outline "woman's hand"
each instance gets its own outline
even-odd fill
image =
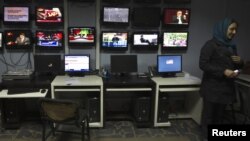
[[[238,74],[239,73],[232,70],[228,69],[227,68],[224,72],[224,75],[228,78],[235,78]]]

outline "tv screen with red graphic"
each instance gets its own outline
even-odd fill
[[[6,30],[4,33],[4,37],[5,45],[6,49],[31,49],[32,47],[32,34],[30,30]]]
[[[36,31],[36,47],[39,49],[63,49],[64,42],[62,41],[64,41],[63,32],[61,31]]]
[[[36,10],[36,24],[40,26],[44,25],[48,26],[53,25],[62,25],[63,23],[63,11],[61,7],[37,7]]]
[[[76,45],[83,46],[81,45],[86,46],[94,46],[95,42],[95,28],[93,27],[69,27],[68,30],[68,41],[69,45],[74,45],[72,46]]]

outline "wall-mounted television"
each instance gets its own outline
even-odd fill
[[[133,48],[138,49],[144,49],[149,50],[153,49],[157,50],[158,49],[159,41],[159,33],[157,32],[134,32],[132,36],[132,44]]]
[[[165,3],[190,3],[192,1],[190,0],[164,0]]]
[[[64,8],[55,6],[53,7],[36,7],[36,25],[41,26],[47,26],[62,25],[64,21],[63,20],[63,9]]]
[[[160,25],[161,9],[158,7],[137,7],[133,9],[133,14],[132,25],[135,27],[158,27]]]
[[[160,75],[164,77],[175,76],[176,73],[182,72],[182,56],[180,55],[158,55],[157,58],[157,70]]]
[[[188,45],[188,33],[187,31],[175,32],[170,31],[167,31],[163,32],[163,38],[162,49],[175,49],[179,50],[177,49],[183,50],[187,49]]]
[[[130,8],[126,7],[112,7],[104,6],[102,10],[102,12],[101,16],[102,20],[101,20],[103,25],[129,25],[129,18],[130,12]]]
[[[31,0],[4,0],[4,3],[9,3],[7,4],[11,3],[10,4],[23,3],[29,3],[33,1]]]
[[[4,33],[0,32],[0,50],[4,49],[3,48],[3,34]]]
[[[101,49],[120,50],[127,50],[128,48],[128,32],[122,32],[116,31],[118,32],[110,31],[111,32],[107,31],[103,31],[101,34]]]
[[[161,0],[132,0],[136,3],[145,3],[156,4],[161,2]]]
[[[175,27],[173,26],[180,27],[187,27],[189,26],[190,18],[190,11],[189,9],[181,8],[176,9],[174,8],[165,8],[163,12],[163,24],[164,26]]]
[[[77,54],[79,55],[73,54],[69,54],[64,56],[64,67],[65,73],[66,73],[70,75],[74,75],[72,76],[77,75],[84,76],[84,72],[85,73],[90,71],[90,55],[88,54]]]
[[[68,44],[72,46],[94,46],[95,44],[95,28],[93,27],[69,27],[68,30]]]
[[[30,30],[6,30],[4,33],[4,37],[5,43],[4,41],[6,49],[31,49],[32,47],[32,34]]]
[[[36,47],[39,49],[63,49],[64,43],[64,38],[63,34],[64,35],[62,31],[47,31],[39,30],[41,31],[36,31]]]
[[[4,16],[3,19],[4,24],[26,24],[30,22],[30,8],[26,6],[4,6],[3,9]]]

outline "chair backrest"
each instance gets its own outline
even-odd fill
[[[50,120],[54,122],[63,122],[68,121],[73,119],[78,118],[78,112],[79,108],[78,104],[72,101],[66,100],[62,100],[46,98],[42,98],[41,100],[40,98],[40,103],[42,115],[42,118],[45,118]]]

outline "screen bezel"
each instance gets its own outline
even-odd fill
[[[90,60],[90,54],[65,54],[64,57],[64,72],[71,75],[74,75],[74,73],[78,74],[79,73],[83,74],[87,72],[90,72],[90,62],[91,58]],[[66,62],[66,57],[68,56],[87,56],[89,60],[87,61],[89,61],[88,66],[88,70],[82,71],[70,71],[66,70],[65,64],[66,66],[65,62],[66,64],[65,60]]]
[[[163,0],[165,4],[166,3],[181,3],[179,4],[184,3],[190,3],[192,1],[190,0]]]
[[[113,26],[128,26],[130,22],[130,8],[129,7],[117,6],[103,6],[101,12],[102,12],[100,17],[101,19],[102,26],[103,25],[108,26],[112,25]],[[128,22],[118,22],[104,21],[104,9],[107,8],[124,8],[128,9]]]
[[[153,31],[149,32],[133,32],[132,37],[131,41],[132,39],[132,45],[134,49],[141,50],[139,49],[148,50],[157,50],[160,42],[159,41],[160,37],[159,32],[156,32]],[[157,45],[135,45],[135,41],[134,39],[135,35],[139,35],[137,34],[149,35],[153,35],[151,34],[157,35]]]
[[[35,39],[36,43],[35,41],[35,47],[40,50],[62,50],[64,47],[64,32],[62,31],[51,31],[41,30],[37,30],[35,33]],[[42,32],[47,33],[45,32],[50,33],[61,33],[62,35],[62,40],[61,43],[62,41],[62,46],[58,47],[48,46],[39,46],[38,44],[38,40],[39,42],[37,35],[38,32]]]
[[[182,71],[182,65],[183,67],[182,63],[183,65],[182,55],[157,55],[157,73],[162,76],[173,76],[177,73],[183,72]],[[159,71],[160,66],[159,59],[162,57],[180,57],[180,70],[172,71]]]
[[[187,50],[188,49],[189,41],[188,43],[189,37],[189,32],[187,31],[164,31],[162,34],[162,47],[161,45],[162,50]],[[164,46],[164,40],[165,42],[164,35],[166,33],[187,33],[186,44],[185,48],[184,46]]]
[[[129,35],[128,31],[102,31],[101,34],[101,39],[100,37],[101,42],[100,40],[101,45],[100,45],[102,50],[111,50],[124,51],[128,50]],[[103,46],[103,37],[104,33],[126,33],[127,35],[127,42],[126,47],[111,47]]]
[[[188,28],[190,24],[190,14],[191,12],[189,8],[165,8],[163,11],[163,15],[162,13],[163,17],[162,22],[163,27],[169,27],[184,28]],[[179,10],[183,11],[182,12],[187,10],[188,11],[188,15],[189,15],[187,18],[187,24],[169,23],[165,22],[165,18],[166,20],[167,16],[171,16],[172,19],[174,15],[167,15],[168,12],[167,11],[171,10],[175,10],[177,12]]]
[[[3,24],[6,25],[25,25],[30,23],[31,19],[31,11],[29,6],[21,6],[13,5],[9,6],[5,5],[3,7],[3,17],[2,21],[3,19]],[[7,7],[11,7],[24,8],[28,8],[28,21],[5,21],[5,8],[9,8]]]
[[[123,4],[128,3],[132,0],[102,0],[102,2],[112,4],[114,3],[119,4]]]
[[[47,27],[52,26],[62,26],[64,23],[64,11],[63,7],[59,6],[36,6],[35,9],[35,24],[38,26],[49,26]],[[62,15],[61,20],[61,22],[38,22],[37,11],[39,8],[50,9],[55,8],[59,8]]]
[[[75,47],[83,49],[82,46],[86,47],[90,47],[95,46],[96,42],[96,31],[95,27],[83,27],[85,26],[79,27],[75,27],[71,26],[73,27],[68,27],[68,45],[70,45],[72,47],[77,48]],[[69,37],[71,32],[70,31],[71,29],[75,29],[73,28],[86,28],[93,29],[93,31],[94,41],[89,43],[85,42],[86,43],[82,42],[84,43],[79,42],[77,43],[70,42],[70,41]]]
[[[15,49],[20,50],[32,50],[33,44],[33,38],[31,30],[5,30],[4,35],[4,44],[6,49],[11,50],[17,50]],[[20,33],[22,32],[27,33],[28,31],[30,35],[29,37],[30,41],[30,45],[19,45],[9,46],[5,43],[7,43],[7,32],[12,32],[16,34],[16,33]]]
[[[1,36],[0,40],[1,38],[0,42],[1,40],[0,45],[0,50],[3,50],[3,45],[4,47],[3,41],[4,43],[4,36],[3,38],[4,33],[2,32],[0,32],[0,38]]]
[[[136,3],[140,4],[139,3],[141,4],[142,3],[157,4],[161,2],[161,0],[133,0],[135,4]]]

